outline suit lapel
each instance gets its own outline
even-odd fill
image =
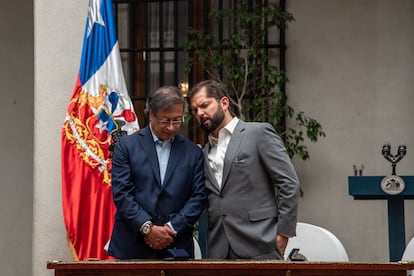
[[[224,159],[224,163],[222,181],[222,190],[223,188],[229,175],[230,170],[233,164],[233,160],[235,159],[236,152],[237,153],[241,143],[243,136],[244,136],[245,124],[243,121],[239,120],[234,130],[230,140],[229,143]]]
[[[152,168],[154,174],[157,181],[158,185],[161,185],[159,164],[156,151],[153,137],[151,132],[149,126],[147,126],[140,132],[140,136],[139,143],[140,143],[142,148],[145,153]]]

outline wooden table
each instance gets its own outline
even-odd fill
[[[204,260],[174,261],[157,261],[135,260],[133,261],[104,261],[70,262],[50,261],[46,264],[48,269],[55,269],[55,276],[84,275],[107,275],[127,276],[135,275],[156,276],[195,276],[209,275],[218,276],[240,276],[247,275],[251,276],[280,275],[286,276],[303,275],[309,276],[330,275],[373,275],[406,276],[406,270],[414,270],[414,262],[367,263],[352,263],[348,262],[340,263],[308,262],[269,261],[239,260]]]

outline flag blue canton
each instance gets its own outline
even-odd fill
[[[112,1],[108,1],[96,1],[99,5],[93,5],[93,1],[90,1],[89,6],[89,13],[85,30],[84,41],[81,58],[79,74],[80,80],[82,85],[86,83],[89,79],[92,76],[96,73],[108,57],[117,41],[117,32],[113,16]],[[103,22],[99,22],[101,18]]]

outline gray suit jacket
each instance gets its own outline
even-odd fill
[[[239,120],[233,133],[225,155],[222,185],[220,189],[208,163],[209,143],[204,147],[205,163],[206,188],[208,192],[208,235],[207,254],[209,258],[226,258],[229,245],[237,255],[246,258],[252,258],[276,251],[276,234],[283,234],[289,236],[295,236],[297,217],[297,207],[299,191],[299,182],[295,171],[282,141],[270,124],[264,123],[249,123]],[[277,187],[277,194],[275,198],[275,187]]]

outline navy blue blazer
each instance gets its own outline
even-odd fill
[[[191,141],[182,136],[178,135],[173,140],[168,164],[163,185],[161,185],[159,167],[155,145],[149,126],[148,126],[133,134],[123,136],[116,147],[114,153],[112,167],[112,187],[113,199],[117,209],[108,254],[120,259],[160,258],[165,252],[158,252],[148,247],[139,229],[145,222],[150,220],[156,225],[163,225],[169,221],[177,232],[174,243],[168,248],[184,248],[193,258],[193,226],[199,218],[205,207],[206,197],[203,166],[204,159],[201,149]]]

